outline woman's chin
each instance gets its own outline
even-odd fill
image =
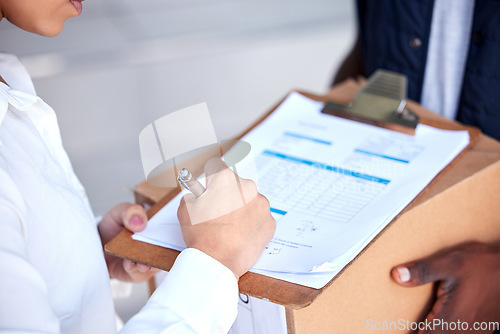
[[[30,31],[34,33],[45,37],[54,37],[60,34],[63,29],[64,25],[64,22],[60,23],[57,23],[53,22],[53,23],[49,25],[45,25],[37,27],[32,31]]]

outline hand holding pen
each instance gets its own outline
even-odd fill
[[[253,181],[240,178],[219,159],[214,158],[207,162],[204,169],[207,181],[207,190],[186,170],[181,172],[178,179],[180,183],[193,193],[182,198],[178,211],[178,216],[185,243],[188,248],[195,248],[209,255],[220,262],[231,270],[237,279],[253,266],[274,234],[276,224],[270,213],[269,203],[265,197],[258,193],[256,186]]]

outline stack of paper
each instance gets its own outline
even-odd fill
[[[271,212],[277,222],[276,233],[252,271],[261,274],[315,288],[321,288],[336,275],[459,153],[469,144],[468,131],[448,131],[419,124],[415,136],[408,135],[320,113],[323,104],[306,98],[294,92],[268,118],[242,139],[251,144],[252,154],[236,166],[239,177],[255,179],[261,193],[267,197],[271,205]],[[134,239],[178,250],[185,248],[176,214],[182,193],[163,208],[150,220],[146,229],[134,235]]]

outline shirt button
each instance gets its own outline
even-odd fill
[[[420,48],[422,44],[422,40],[417,37],[412,37],[409,42],[410,47],[416,49]]]

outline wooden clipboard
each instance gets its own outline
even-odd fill
[[[303,286],[250,272],[242,276],[239,281],[239,288],[241,293],[283,305],[291,309],[300,309],[309,305],[326,289],[348,269],[350,265],[358,259],[399,217],[412,208],[420,204],[441,191],[460,180],[453,173],[454,166],[460,162],[474,144],[481,134],[479,129],[462,125],[458,123],[433,117],[428,113],[421,113],[414,102],[408,105],[421,117],[421,123],[429,125],[437,128],[453,130],[468,130],[470,138],[470,143],[456,158],[435,177],[421,193],[384,228],[357,256],[354,260],[349,263],[343,270],[321,289],[316,289]],[[133,240],[131,232],[124,230],[104,247],[107,252],[116,256],[128,259],[167,271],[172,267],[179,252],[175,250],[165,248]],[[157,212],[180,192],[180,187],[167,195],[160,201],[154,204],[148,212],[149,218]],[[279,103],[244,132],[236,139],[239,139],[251,131],[272,113],[281,103],[284,99]],[[317,101],[326,102],[332,99],[332,96],[320,96],[303,92],[298,93]],[[349,100],[349,94],[345,96],[333,96],[339,102],[345,102]]]

